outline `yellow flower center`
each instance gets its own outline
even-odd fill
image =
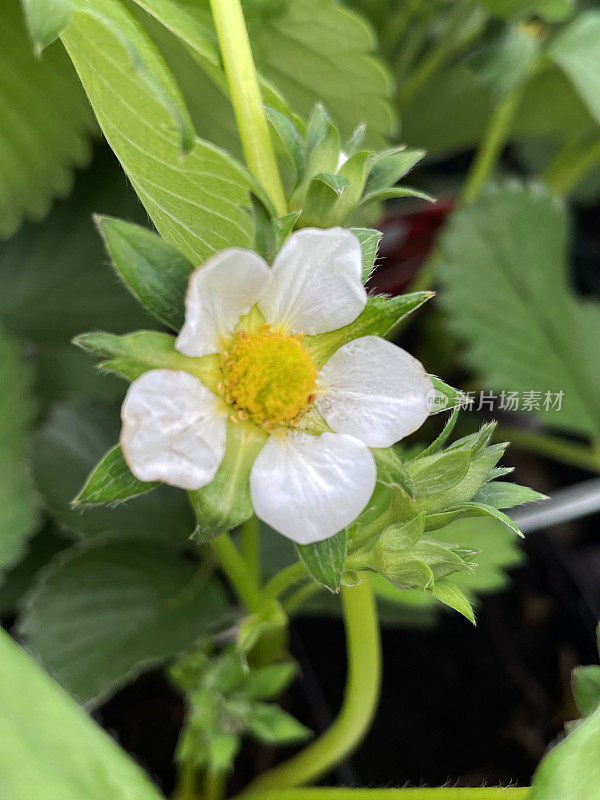
[[[267,427],[279,424],[290,424],[314,401],[317,372],[308,353],[301,343],[302,335],[290,336],[271,330],[269,325],[265,324],[255,333],[249,335],[244,331],[237,332],[224,359],[223,367],[225,400],[236,408],[236,418],[240,420],[251,418],[256,422]]]

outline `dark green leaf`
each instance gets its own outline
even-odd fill
[[[144,307],[160,321],[175,330],[179,330],[183,324],[185,316],[185,298],[189,276],[194,267],[180,252],[155,233],[143,227],[121,220],[105,216],[96,216],[96,223],[103,238],[114,267],[134,296]]]
[[[467,361],[480,375],[486,386],[498,392],[515,391],[522,395],[521,411],[527,398],[531,398],[530,411],[547,425],[580,433],[597,435],[600,429],[597,398],[600,391],[600,374],[597,350],[593,344],[600,334],[600,307],[595,304],[584,309],[567,287],[566,262],[568,222],[564,208],[541,187],[512,182],[488,187],[476,201],[454,215],[442,240],[443,262],[439,272],[445,289],[440,296],[453,330],[467,345]],[[560,409],[551,405],[560,396]]]
[[[201,574],[200,565],[175,552],[167,544],[136,542],[107,542],[103,541],[76,546],[61,556],[45,571],[27,599],[20,622],[20,630],[29,648],[53,676],[79,700],[98,702],[140,672],[188,649],[202,637],[226,622],[228,614],[224,591],[215,579]]]
[[[38,523],[38,502],[26,462],[31,427],[35,410],[31,395],[31,375],[19,352],[18,345],[0,326],[0,540],[0,571],[16,562],[23,553],[26,540],[35,530]]]
[[[69,530],[83,536],[111,533],[115,537],[137,537],[144,539],[160,540],[174,547],[183,547],[193,529],[193,516],[184,492],[170,487],[162,486],[152,492],[112,508],[98,507],[82,510],[72,510],[70,503],[99,459],[119,436],[117,410],[74,403],[61,403],[54,406],[47,421],[34,439],[33,450],[34,478],[47,508],[60,524]]]

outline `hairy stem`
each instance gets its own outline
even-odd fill
[[[445,788],[371,789],[324,788],[292,789],[260,792],[255,795],[256,800],[525,800],[530,792],[530,788],[507,787],[455,788]]]
[[[245,562],[228,534],[223,534],[211,540],[210,544],[223,570],[227,576],[232,586],[248,610],[255,611],[260,607],[260,593],[254,577],[249,571]]]
[[[375,712],[379,697],[381,673],[381,653],[380,634],[375,600],[369,579],[365,575],[356,586],[342,588],[342,598],[346,632],[348,671],[343,704],[339,715],[329,729],[315,741],[295,756],[256,779],[243,794],[254,794],[262,790],[299,786],[316,779],[331,769],[353,750],[367,732]]]
[[[283,215],[287,212],[286,202],[273,146],[264,110],[258,78],[253,58],[240,0],[209,0],[219,43],[230,96],[246,161],[250,170],[266,191],[278,215]]]

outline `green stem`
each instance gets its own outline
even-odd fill
[[[521,81],[517,87],[511,91],[494,107],[483,139],[472,163],[461,193],[461,200],[466,204],[476,199],[484,183],[493,173],[502,150],[508,138],[513,119],[521,98],[526,81]]]
[[[399,82],[407,72],[419,53],[425,41],[428,32],[429,18],[423,18],[416,20],[410,31],[410,35],[406,37],[405,44],[396,61],[396,72]]]
[[[226,784],[226,775],[222,772],[217,772],[207,771],[205,775],[202,797],[202,800],[221,800],[225,796]]]
[[[195,763],[191,760],[187,760],[181,764],[177,778],[177,786],[174,795],[174,800],[198,800],[196,783],[197,771]]]
[[[252,173],[262,185],[272,202],[276,212],[280,217],[287,212],[287,207],[276,158],[264,110],[258,78],[253,58],[240,0],[209,0],[219,43],[231,100],[247,164]]]
[[[288,616],[292,616],[304,603],[309,598],[319,591],[321,587],[314,581],[304,585],[291,594],[283,603],[284,610]]]
[[[260,541],[260,522],[256,516],[253,516],[241,526],[241,552],[248,569],[252,576],[255,583],[259,586],[261,585]]]
[[[587,174],[593,168],[600,162],[600,136],[586,146],[567,144],[556,156],[547,168],[543,176],[545,181],[552,190],[560,194],[568,194]]]
[[[418,66],[406,81],[400,88],[398,94],[398,102],[401,107],[420,91],[447,59],[457,48],[459,44],[457,37],[463,27],[466,20],[472,11],[472,3],[466,1],[457,3],[453,11],[450,15],[446,29],[436,44],[421,61]]]
[[[381,677],[381,655],[380,634],[376,606],[370,580],[365,576],[356,586],[342,588],[342,599],[346,631],[348,671],[343,704],[338,717],[326,732],[294,757],[260,776],[251,784],[244,794],[252,794],[269,789],[279,789],[302,785],[317,778],[327,772],[351,752],[364,736],[369,728],[378,703]]]
[[[280,571],[268,581],[263,590],[263,597],[270,599],[276,599],[288,589],[302,579],[307,577],[307,572],[306,568],[302,562],[298,561]]]
[[[256,611],[260,606],[261,600],[259,590],[253,575],[250,574],[246,564],[228,534],[223,534],[211,540],[210,544],[221,566],[239,597],[247,608],[251,611]]]
[[[260,792],[255,795],[256,800],[525,800],[531,791],[529,787],[518,787],[448,788],[366,789],[334,788],[318,788],[294,789]]]
[[[381,35],[381,46],[384,53],[389,56],[394,52],[409,24],[412,16],[414,12],[412,0],[404,0],[403,4],[396,12],[387,23]]]
[[[495,433],[495,438],[509,441],[515,446],[560,462],[594,472],[600,472],[600,455],[596,448],[567,441],[561,438],[541,433],[505,426],[498,426]]]

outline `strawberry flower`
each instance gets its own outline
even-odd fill
[[[254,252],[232,248],[215,255],[191,274],[187,293],[185,323],[177,338],[176,349],[185,356],[213,361],[216,380],[203,382],[198,376],[182,370],[156,369],[145,373],[131,384],[122,407],[121,449],[132,472],[141,481],[159,481],[193,491],[210,484],[224,458],[228,424],[254,425],[264,434],[264,443],[250,470],[250,493],[256,515],[291,540],[304,544],[327,539],[353,521],[368,503],[376,483],[376,467],[370,448],[388,447],[419,428],[428,415],[427,398],[433,387],[421,364],[400,348],[377,336],[364,336],[345,343],[318,370],[311,356],[311,339],[354,322],[368,299],[361,281],[361,246],[352,232],[341,228],[307,229],[292,234],[270,267]]]

